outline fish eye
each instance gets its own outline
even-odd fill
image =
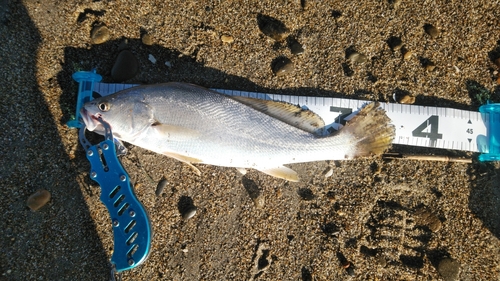
[[[102,102],[98,104],[98,107],[100,111],[105,112],[109,110],[110,108],[109,104],[106,102]]]

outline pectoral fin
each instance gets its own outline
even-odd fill
[[[184,141],[196,138],[200,136],[200,132],[195,130],[179,126],[167,124],[163,124],[158,122],[156,122],[150,125],[155,131],[156,133],[161,135],[169,140],[176,141]]]
[[[191,164],[192,163],[202,163],[203,161],[199,159],[187,156],[172,152],[164,152],[163,154],[169,157],[173,158],[186,164],[193,169],[193,170],[199,177],[201,174],[201,173],[199,169]]]
[[[279,178],[294,182],[298,182],[299,180],[298,173],[293,170],[287,167],[283,166],[279,166],[279,167],[267,169],[257,169],[260,171],[266,174]]]

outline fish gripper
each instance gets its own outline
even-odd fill
[[[121,164],[116,153],[116,148],[110,126],[100,118],[96,119],[102,124],[105,129],[105,140],[95,145],[91,145],[85,136],[85,123],[80,127],[79,134],[80,141],[85,150],[87,158],[91,163],[90,177],[100,185],[101,189],[101,200],[108,209],[112,221],[114,240],[114,250],[111,259],[112,266],[116,272],[120,272],[131,269],[144,262],[147,258],[150,252],[152,236],[152,230],[149,217],[144,207],[135,195],[129,176]]]

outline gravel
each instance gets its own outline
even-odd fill
[[[467,0],[451,4],[445,1],[418,2],[410,1],[306,1],[302,7],[300,1],[164,1],[160,4],[150,1],[11,1],[0,14],[1,107],[0,190],[4,218],[1,222],[0,280],[109,280],[109,262],[114,246],[110,217],[100,198],[100,189],[89,177],[90,166],[78,141],[78,132],[64,125],[74,115],[77,86],[70,76],[76,71],[96,68],[106,82],[114,82],[111,72],[123,38],[128,40],[127,48],[134,54],[140,69],[127,83],[187,82],[209,87],[283,94],[342,97],[390,102],[396,89],[418,97],[414,104],[477,110],[480,98],[489,97],[494,102],[500,102],[500,90],[492,71],[498,69],[494,61],[499,58],[500,11],[495,1]],[[500,272],[500,164],[475,162],[471,164],[415,161],[411,160],[385,161],[378,157],[338,163],[328,179],[322,173],[330,164],[325,162],[290,165],[300,174],[301,182],[291,183],[251,170],[244,176],[252,181],[258,194],[252,198],[244,185],[241,174],[235,169],[198,165],[202,175],[198,176],[180,162],[128,145],[129,153],[120,159],[136,186],[135,192],[148,211],[154,232],[150,256],[145,263],[123,274],[124,280],[331,280],[437,280],[441,277],[434,256],[449,256],[459,264],[459,280],[498,280]],[[437,232],[417,223],[415,211],[424,205],[442,222]],[[46,189],[51,195],[51,201],[35,213],[26,206],[26,199],[38,189]],[[394,146],[393,152],[477,157],[465,152]],[[278,77],[272,74],[272,62],[281,55],[293,59],[294,71]],[[92,44],[91,32],[96,23],[104,23],[110,32],[109,39],[102,44]],[[182,198],[190,198],[198,210],[192,218],[184,220],[178,208]],[[386,42],[396,35],[413,54],[409,60],[403,60],[401,51],[393,51]],[[299,56],[293,56],[285,41],[291,35],[308,50]],[[346,50],[355,50],[369,58],[364,64],[347,62]],[[158,198],[155,194],[157,183],[164,176],[168,182],[168,196]],[[361,254],[361,247],[371,249],[384,257],[386,264],[382,267],[375,257]],[[353,265],[354,276],[350,276],[337,258],[338,251]],[[142,43],[140,30],[147,30],[155,42],[149,47]],[[439,34],[434,40],[422,26],[429,23],[438,28]],[[326,223],[338,226],[334,236],[321,230]],[[434,71],[426,71],[422,57],[436,64]],[[230,44],[221,42],[221,35],[230,35],[237,40]],[[305,201],[298,190],[306,191],[314,197]],[[159,61],[154,65],[147,59],[150,53]],[[101,139],[88,133],[93,143]],[[376,80],[366,79],[369,72]]]

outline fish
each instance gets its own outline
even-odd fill
[[[104,135],[104,129],[98,118],[110,125],[114,138],[178,160],[190,166],[200,176],[200,170],[192,164],[206,164],[225,167],[233,167],[244,173],[248,169],[254,169],[275,177],[295,182],[300,180],[297,172],[286,166],[288,164],[330,160],[341,160],[380,155],[390,147],[395,135],[395,129],[387,115],[377,102],[368,103],[341,129],[335,133],[327,136],[321,135],[325,126],[324,121],[314,112],[286,102],[225,95],[193,84],[176,82],[159,84],[143,85],[123,90],[114,94],[94,99],[84,104],[81,110],[81,115],[87,129]]]

